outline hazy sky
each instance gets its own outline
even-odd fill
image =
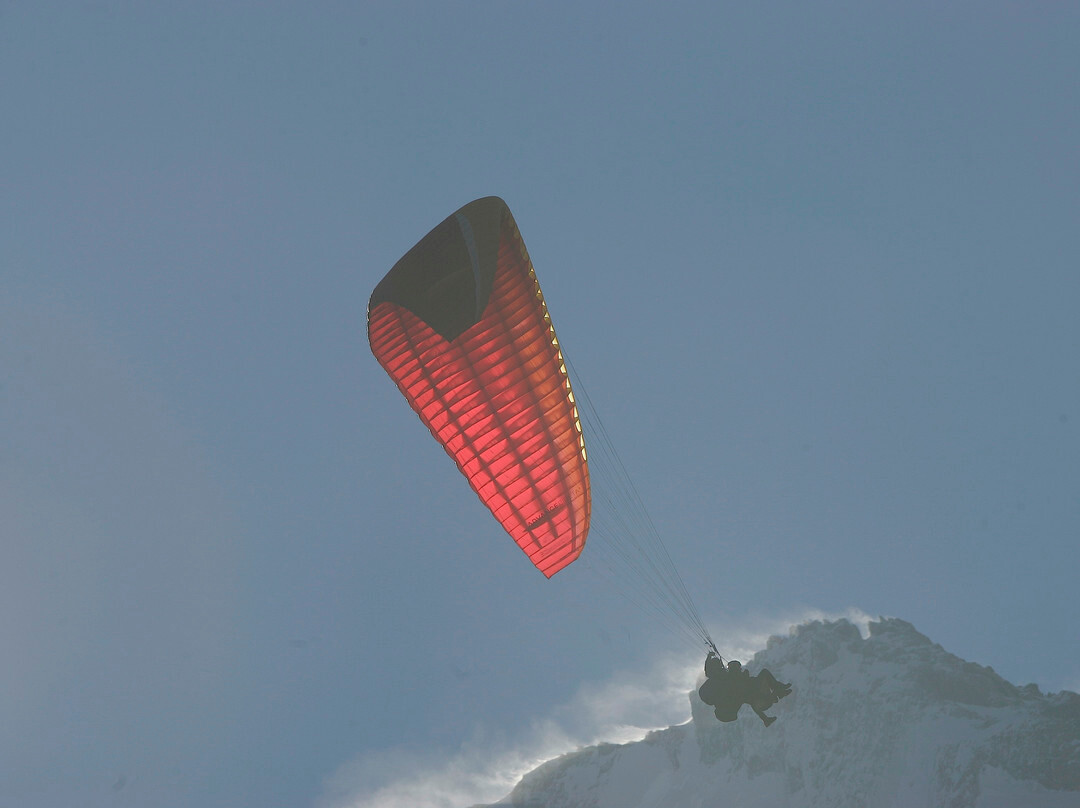
[[[900,616],[952,652],[1049,691],[1080,686],[1080,540],[1080,10],[1074,4],[914,4],[526,3],[42,2],[0,2],[0,804],[25,806],[388,806],[494,798],[510,774],[554,748],[689,716],[684,696],[702,660],[625,602],[584,562],[546,581],[501,531],[368,352],[364,317],[371,288],[409,247],[461,204],[492,193],[508,201],[530,252],[563,346],[579,369],[718,645],[746,657],[772,632],[810,615]],[[433,790],[402,797],[406,782]]]

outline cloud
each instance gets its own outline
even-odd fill
[[[498,801],[507,795],[525,774],[547,761],[580,748],[603,742],[625,743],[641,739],[650,731],[690,721],[689,692],[695,687],[701,671],[702,655],[680,654],[657,660],[648,670],[620,673],[607,682],[583,684],[570,701],[535,721],[523,736],[510,740],[498,732],[469,738],[454,754],[416,753],[393,749],[366,754],[339,769],[326,782],[319,808],[457,808]],[[866,637],[871,617],[853,607],[840,614],[811,609],[777,617],[756,616],[743,619],[737,624],[718,621],[714,625],[726,625],[724,633],[715,639],[724,657],[749,659],[775,634],[787,634],[792,626],[814,620],[849,619]]]
[[[687,664],[689,660],[663,662],[645,673],[619,675],[608,683],[584,685],[570,702],[557,708],[552,715],[535,720],[524,737],[510,740],[495,732],[466,740],[459,750],[448,756],[416,754],[395,750],[366,755],[342,768],[328,780],[321,804],[327,808],[414,808],[421,805],[436,808],[457,808],[497,800],[506,795],[524,775],[544,762],[574,749],[604,741],[619,743],[640,739],[649,730],[685,721],[690,717],[686,694],[693,685],[696,671]]]

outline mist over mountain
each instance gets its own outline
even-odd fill
[[[693,718],[688,723],[653,732],[639,742],[592,746],[551,760],[527,775],[499,805],[545,808],[649,808],[669,805],[684,808],[730,804],[746,808],[801,806],[905,808],[909,806],[948,806],[952,808],[1080,808],[1080,695],[1067,691],[1045,695],[1034,683],[1016,687],[991,669],[958,658],[899,618],[869,622],[867,638],[848,620],[807,623],[793,628],[787,637],[774,637],[746,664],[753,674],[767,666],[780,680],[794,683],[793,693],[769,711],[779,719],[767,729],[746,705],[736,723],[720,724],[694,691],[689,694]]]

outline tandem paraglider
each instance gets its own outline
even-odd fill
[[[713,713],[720,722],[731,722],[737,719],[740,706],[748,703],[767,728],[775,721],[777,717],[764,714],[767,709],[791,693],[791,684],[778,681],[768,669],[763,669],[755,676],[751,676],[738,660],[731,660],[725,665],[721,657],[713,650],[708,653],[705,663],[706,680],[698,690],[698,695],[704,703],[715,708]]]
[[[658,619],[676,635],[715,656],[715,644],[577,374],[563,352],[535,272],[513,216],[503,199],[488,197],[469,202],[439,224],[405,254],[375,287],[368,304],[368,337],[373,354],[427,428],[453,460],[479,498],[532,564],[548,579],[579,559],[590,537],[589,565],[609,578],[626,598]]]

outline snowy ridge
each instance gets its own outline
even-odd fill
[[[948,806],[952,808],[1080,808],[1080,695],[1066,691],[1047,696],[1034,685],[1016,687],[990,669],[951,655],[901,619],[871,621],[867,639],[849,621],[815,622],[794,627],[788,637],[773,637],[748,665],[753,673],[766,666],[781,680],[794,682],[794,693],[769,711],[780,719],[767,729],[745,705],[736,724],[720,724],[693,691],[690,695],[693,719],[686,724],[650,733],[644,740],[623,745],[603,744],[557,758],[529,773],[499,805],[544,808],[649,808],[674,805],[683,808],[736,804],[743,808],[802,806],[906,808],[910,806]]]

